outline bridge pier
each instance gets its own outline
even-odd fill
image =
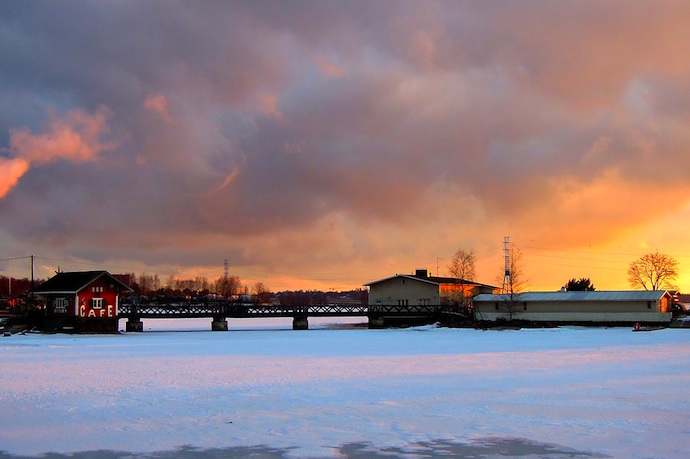
[[[383,317],[371,317],[371,315],[368,319],[368,328],[371,329],[380,329],[384,328],[384,326],[385,322]]]
[[[126,323],[126,332],[143,332],[143,323],[140,318],[129,318]]]
[[[293,330],[308,330],[308,320],[307,316],[295,316],[293,319]]]
[[[214,316],[212,321],[211,324],[211,330],[214,331],[228,331],[228,322],[226,318],[222,316]]]

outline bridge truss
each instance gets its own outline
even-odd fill
[[[209,302],[205,303],[183,302],[163,303],[136,304],[126,303],[119,305],[118,314],[120,318],[134,319],[151,318],[200,318],[204,317],[223,318],[291,317],[354,317],[358,316],[367,317],[424,317],[435,318],[440,312],[441,308],[437,305],[378,305],[332,304],[281,306],[246,304],[241,304],[229,302]]]

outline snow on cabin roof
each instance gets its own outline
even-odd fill
[[[664,290],[636,290],[634,291],[567,291],[545,292],[524,292],[516,295],[515,301],[526,302],[537,302],[564,301],[568,302],[581,301],[656,301],[668,293]],[[505,300],[506,294],[479,294],[474,299],[475,302],[485,301],[489,302]]]
[[[128,286],[123,283],[106,271],[103,270],[99,271],[63,272],[57,274],[40,285],[33,292],[37,294],[62,293],[76,293],[89,285],[98,279],[103,276],[107,276],[111,283],[118,284],[126,290],[132,290]]]

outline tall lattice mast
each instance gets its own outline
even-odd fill
[[[228,259],[224,259],[224,268],[223,289],[223,294],[225,297],[229,297],[230,293],[229,278],[229,264]]]
[[[502,293],[505,293],[509,290],[512,283],[511,265],[510,254],[510,237],[505,235],[504,240],[504,248],[505,268],[502,289]]]

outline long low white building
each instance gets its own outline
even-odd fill
[[[474,313],[477,320],[515,319],[542,322],[577,324],[597,323],[602,324],[669,324],[672,319],[672,295],[666,291],[659,290],[651,291],[568,291],[546,292],[525,292],[513,295],[505,294],[480,294],[474,297]]]

